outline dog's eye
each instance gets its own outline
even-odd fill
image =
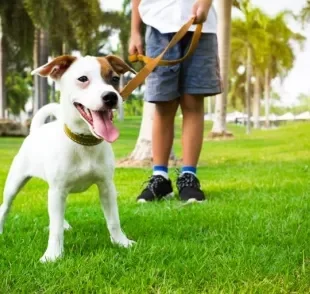
[[[112,82],[117,83],[121,80],[120,79],[118,76],[114,76],[113,78],[112,76]]]
[[[80,76],[82,77],[78,78],[79,81],[83,83],[87,82],[88,80],[89,79],[85,76]]]

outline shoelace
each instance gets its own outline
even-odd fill
[[[165,179],[161,176],[157,176],[151,175],[148,180],[143,183],[144,186],[147,182],[147,186],[146,188],[150,190],[155,197],[156,195],[155,190],[158,188],[159,184],[165,181]]]
[[[177,181],[177,186],[179,191],[186,187],[190,187],[198,189],[200,189],[200,184],[197,178],[192,174],[188,173],[184,173],[183,175],[179,176],[178,180]]]

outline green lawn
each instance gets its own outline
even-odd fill
[[[183,206],[177,200],[140,206],[134,202],[143,182],[150,174],[150,170],[136,169],[116,169],[116,183],[119,194],[120,215],[123,228],[127,235],[138,242],[132,249],[126,250],[111,245],[94,186],[84,194],[71,195],[68,200],[66,217],[74,229],[65,233],[65,258],[53,264],[42,264],[38,262],[46,247],[48,234],[47,199],[47,186],[44,182],[34,179],[27,184],[17,197],[5,227],[4,235],[0,237],[0,293],[297,293],[310,293],[310,123],[285,125],[276,130],[254,132],[249,136],[244,135],[243,127],[229,126],[235,135],[235,140],[220,142],[205,141],[198,173],[204,189],[209,194],[209,202],[202,205]],[[120,126],[121,138],[113,145],[117,159],[124,157],[134,148],[140,120],[127,118]],[[0,138],[0,187],[2,191],[6,175],[13,157],[23,140],[15,138]],[[175,146],[176,152],[180,156],[180,144],[178,139]],[[171,169],[171,177],[175,180],[176,174]],[[206,133],[211,128],[207,124]]]

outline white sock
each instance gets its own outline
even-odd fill
[[[158,175],[162,176],[166,179],[168,180],[169,178],[168,173],[164,171],[153,171],[153,175]]]
[[[187,173],[192,174],[195,176],[197,175],[193,172],[189,171],[184,171],[180,174],[182,175]]]

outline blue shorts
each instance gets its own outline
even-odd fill
[[[178,98],[185,94],[208,96],[212,96],[222,92],[222,84],[221,80],[218,53],[217,34],[202,33],[199,43],[196,49],[190,57],[186,59],[183,63],[171,66],[159,66],[150,74],[146,80],[146,86],[144,98],[146,101],[155,103],[158,102],[170,101]],[[145,38],[146,48],[146,55],[150,57],[156,57],[163,51],[173,37],[173,33],[162,34],[153,27],[147,26]],[[179,43],[165,53],[164,59],[171,60],[181,58],[186,53],[192,37],[193,32],[188,32]]]

